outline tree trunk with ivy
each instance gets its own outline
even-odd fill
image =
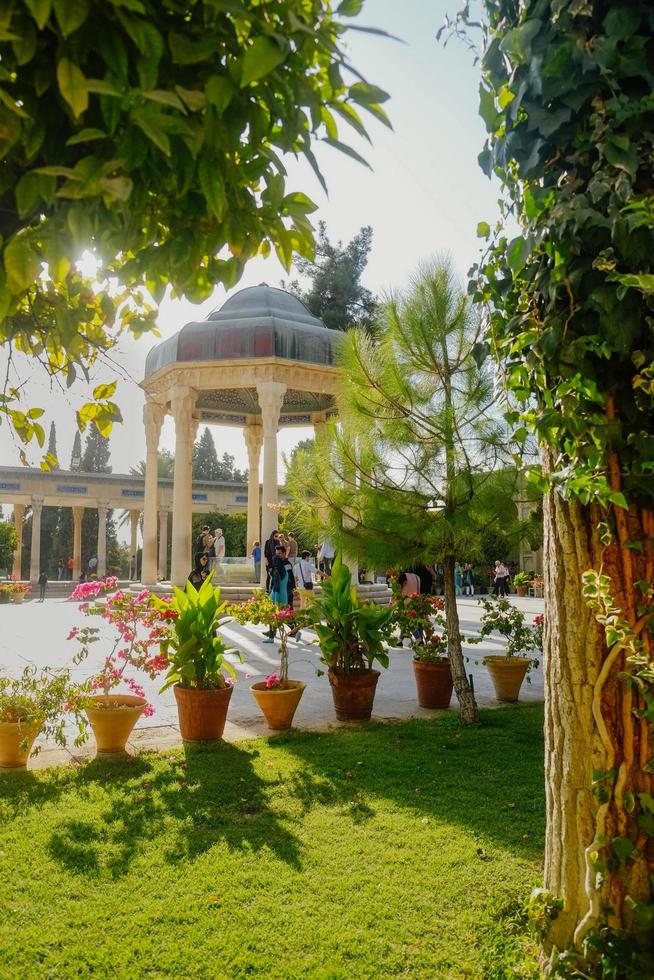
[[[546,693],[545,751],[547,818],[545,889],[565,902],[546,934],[546,949],[580,946],[590,931],[600,925],[603,907],[612,909],[606,921],[615,932],[631,928],[642,904],[652,901],[650,875],[654,875],[654,848],[651,836],[644,831],[652,821],[651,747],[648,720],[640,714],[648,708],[635,683],[624,675],[638,676],[639,666],[634,660],[630,634],[608,647],[605,632],[611,623],[600,625],[595,616],[607,610],[591,609],[582,589],[582,576],[592,568],[606,576],[617,630],[622,618],[649,651],[649,639],[637,606],[644,600],[637,582],[651,582],[654,562],[651,515],[647,510],[615,508],[616,537],[607,543],[599,539],[606,517],[599,508],[566,501],[551,491],[545,504],[545,590],[547,614],[545,633]],[[596,888],[596,873],[602,872],[601,888]]]

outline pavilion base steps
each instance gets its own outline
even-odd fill
[[[242,584],[232,583],[224,585],[219,582],[215,584],[221,589],[221,597],[229,602],[241,602],[252,598],[256,591],[260,591],[261,586],[251,583]],[[389,605],[392,595],[391,589],[384,585],[363,584],[357,587],[358,596],[363,600],[371,601],[381,605]],[[168,595],[172,593],[171,583],[161,582],[150,590],[159,595]],[[131,582],[131,591],[138,591],[142,586]],[[314,594],[320,595],[322,591],[319,585],[314,588]]]

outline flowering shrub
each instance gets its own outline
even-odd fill
[[[14,589],[14,584],[10,583],[6,583],[0,584],[0,603],[9,603],[12,597]]]
[[[429,662],[443,662],[447,656],[448,644],[446,622],[443,612],[444,608],[443,600],[436,596],[416,593],[405,597],[395,584],[393,600],[394,621],[399,628],[402,636],[409,636],[410,644],[413,651],[414,659]]]
[[[535,648],[542,653],[543,645],[544,615],[540,614],[534,618],[532,626],[533,635]]]
[[[20,677],[0,676],[0,722],[19,723],[23,725],[37,726],[45,737],[54,741],[62,747],[66,745],[65,729],[66,711],[70,699],[74,697],[77,689],[71,682],[70,670],[66,668],[56,671],[46,667],[39,671],[35,666],[27,666]],[[74,713],[78,726],[79,732],[74,744],[79,745],[84,740],[85,722],[76,708]],[[33,748],[32,755],[37,754],[39,748]],[[23,748],[27,748],[27,737],[23,744]]]
[[[13,586],[13,591],[14,595],[27,595],[32,591],[32,587],[30,583],[22,583],[16,582]]]
[[[481,618],[481,627],[480,634],[482,638],[489,636],[492,632],[499,632],[506,640],[505,657],[510,658],[515,656],[526,657],[531,651],[542,647],[542,622],[540,626],[540,647],[537,643],[538,637],[537,631],[525,623],[525,614],[511,604],[507,597],[494,597],[486,599],[482,598],[478,601],[485,611]],[[530,660],[530,667],[538,667],[538,659]]]
[[[144,698],[144,689],[131,674],[132,669],[141,671],[153,679],[168,668],[169,661],[166,655],[160,652],[160,645],[167,636],[166,618],[152,605],[150,593],[145,589],[136,596],[119,591],[108,597],[105,602],[96,604],[85,604],[79,608],[86,617],[99,617],[114,628],[116,635],[111,650],[105,658],[100,670],[79,687],[76,694],[69,702],[70,709],[85,705],[91,696],[99,694],[103,695],[106,706],[111,707],[110,691],[124,683],[134,695]],[[79,664],[88,657],[91,644],[99,640],[100,629],[94,626],[72,627],[67,640],[76,640],[81,647],[74,661]],[[143,712],[147,717],[153,714],[153,707],[147,704]],[[103,583],[83,583],[92,586]]]
[[[118,578],[111,576],[107,576],[104,580],[98,579],[79,583],[69,597],[69,601],[80,601],[85,602],[96,598],[101,595],[105,594],[111,590],[116,588],[118,584]]]
[[[264,625],[280,638],[280,667],[279,674],[273,673],[266,678],[266,688],[284,688],[288,687],[288,644],[289,626],[296,621],[293,611],[288,607],[279,607],[266,593],[258,591],[250,600],[230,606],[229,612],[237,622],[242,624],[251,623],[257,625]]]

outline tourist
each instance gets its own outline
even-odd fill
[[[459,597],[462,593],[463,577],[463,570],[461,564],[457,561],[455,564],[454,576],[455,590],[455,595]]]
[[[64,562],[61,557],[58,562],[57,569],[57,580],[61,582],[64,578],[65,572],[65,566]]]
[[[88,576],[89,580],[95,577],[97,577],[96,573],[98,564],[97,556],[93,556],[89,559],[88,566]]]
[[[282,607],[288,606],[288,586],[289,578],[287,564],[286,548],[282,545],[276,544],[270,567],[270,591],[269,595],[273,602]],[[273,642],[276,630],[272,627],[264,633],[267,639],[263,642]]]
[[[280,537],[279,531],[275,528],[271,533],[264,546],[264,557],[266,569],[266,591],[270,591],[271,587],[271,580],[273,560],[275,555],[275,549]]]
[[[261,552],[260,541],[254,541],[251,553],[251,557],[253,558],[255,574],[255,581],[258,583],[261,577]]]
[[[67,563],[68,581],[72,581],[73,577],[74,565],[74,561],[73,557],[69,557]]]
[[[136,555],[132,555],[130,562],[130,580],[133,581],[137,580],[137,559]]]
[[[493,575],[494,575],[494,587],[496,596],[506,596],[508,593],[508,588],[509,570],[503,562],[497,560],[495,563]]]
[[[210,567],[215,573],[219,570],[220,563],[225,556],[226,550],[225,539],[221,528],[216,528],[212,540],[212,545],[210,553]]]
[[[204,525],[199,534],[195,544],[195,554],[202,553],[209,554],[212,542],[209,525]]]
[[[298,561],[295,570],[297,573],[296,580],[300,583],[298,588],[309,590],[313,590],[313,583],[314,565],[312,560],[310,551],[305,550]]]
[[[472,566],[469,562],[464,565],[464,594],[467,596],[474,596],[474,578]]]
[[[298,558],[298,544],[294,534],[295,533],[289,532],[287,542],[287,554],[292,566],[295,566]]]
[[[194,561],[194,567],[188,577],[188,581],[198,590],[209,574],[208,563],[209,559],[206,553],[202,551],[196,553]]]
[[[330,576],[332,563],[335,556],[334,546],[329,538],[325,538],[320,548],[322,564],[322,569],[326,576]]]
[[[45,598],[47,583],[48,581],[47,572],[44,570],[40,572],[38,579],[39,591],[39,602],[43,602]]]

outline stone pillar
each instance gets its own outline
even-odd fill
[[[38,582],[40,571],[41,520],[43,504],[43,496],[32,496],[31,502],[32,510],[32,531],[31,544],[30,567],[30,582],[34,584]]]
[[[72,507],[73,523],[73,567],[72,578],[74,582],[78,582],[81,574],[81,553],[82,531],[82,524],[85,507]]]
[[[168,529],[168,518],[169,512],[168,508],[159,508],[159,553],[158,576],[160,580],[168,580],[167,567]]]
[[[173,389],[171,403],[176,435],[173,498],[173,514],[171,568],[171,583],[183,588],[190,570],[191,556],[192,484],[192,461],[193,433],[197,427],[192,417],[196,395],[195,389],[179,385]]]
[[[130,513],[130,580],[137,580],[137,559],[138,541],[137,537],[140,512],[132,510]]]
[[[254,540],[260,539],[260,505],[259,482],[259,465],[261,449],[263,438],[263,426],[254,424],[246,426],[244,430],[245,441],[248,454],[248,489],[247,522],[246,556],[250,555]]]
[[[14,522],[17,538],[16,548],[14,552],[13,559],[12,576],[17,580],[21,578],[22,572],[22,546],[25,504],[15,504],[13,508]]]
[[[314,439],[317,441],[324,436],[326,428],[326,417],[325,413],[316,413],[312,415],[312,423],[314,431]]]
[[[146,439],[146,465],[143,520],[143,543],[141,573],[141,581],[148,586],[155,586],[157,577],[157,518],[158,496],[158,453],[159,439],[164,416],[164,409],[149,398],[144,406],[143,417]]]
[[[278,496],[277,457],[277,430],[283,399],[287,389],[285,384],[273,381],[257,382],[258,399],[261,410],[263,437],[263,490],[261,532],[262,549],[273,530],[277,528],[278,516],[277,510]],[[265,562],[262,560],[262,584],[265,584]]]
[[[97,552],[97,564],[96,573],[98,578],[103,578],[107,575],[106,558],[107,532],[107,520],[109,511],[109,507],[107,501],[100,501],[98,505],[98,529]]]

